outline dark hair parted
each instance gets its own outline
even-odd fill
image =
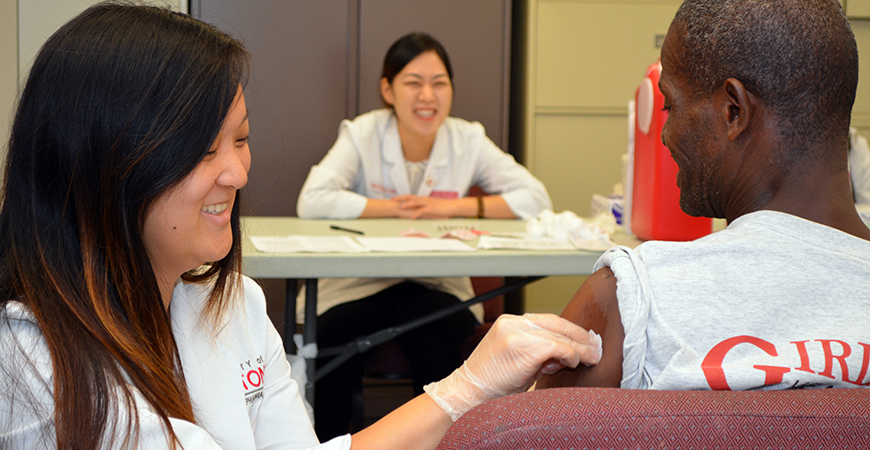
[[[858,53],[855,38],[842,7],[837,0],[686,0],[677,11],[671,29],[682,32],[681,69],[697,95],[708,95],[721,86],[727,78],[736,78],[767,105],[779,119],[778,130],[787,146],[799,151],[811,144],[836,139],[846,143],[852,107],[855,99],[858,76]]]
[[[430,35],[422,32],[413,32],[403,36],[393,43],[388,50],[385,56],[382,67],[381,78],[385,78],[391,85],[397,74],[403,70],[405,66],[421,54],[428,51],[434,51],[439,57],[445,66],[449,78],[452,85],[453,77],[453,72],[449,57],[446,51],[440,42]]]
[[[13,300],[23,302],[33,314],[46,341],[53,365],[54,424],[58,449],[101,448],[113,442],[135,443],[138,427],[131,385],[143,396],[161,418],[172,439],[169,417],[195,421],[169,320],[143,239],[143,223],[154,201],[185,178],[207,154],[248,71],[249,57],[241,42],[187,15],[162,8],[103,2],[86,10],[55,32],[38,53],[20,98],[10,137],[0,219],[0,312]],[[206,311],[209,318],[221,316],[237,284],[241,259],[238,200],[232,212],[233,245],[227,257],[184,275],[184,280],[214,283]]]

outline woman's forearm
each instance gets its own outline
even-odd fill
[[[454,217],[474,217],[500,219],[512,219],[517,218],[504,198],[500,195],[489,195],[481,197],[468,197],[454,200],[458,207]]]
[[[419,218],[438,217],[472,217],[512,219],[517,217],[503,197],[499,195],[480,197],[467,197],[449,200],[408,195],[387,199],[368,199],[360,218],[393,217]]]
[[[364,209],[359,218],[397,217],[400,215],[397,203],[393,200],[385,199],[368,198]]]
[[[492,195],[483,197],[483,217],[487,218],[502,219],[512,219],[517,218],[517,215],[513,212],[508,204],[501,195]]]
[[[352,436],[351,450],[364,450],[371,449],[388,450],[411,449],[435,449],[448,429],[453,423],[450,417],[425,393],[398,408],[377,422]]]
[[[551,374],[564,367],[577,367],[579,363],[596,364],[601,358],[601,338],[566,320],[551,314],[527,314],[523,316],[504,314],[498,318],[467,360],[456,370],[444,379],[424,386],[426,393],[397,409],[370,427],[352,437],[352,449],[435,449],[454,420],[481,403],[503,396],[525,391],[541,373]]]

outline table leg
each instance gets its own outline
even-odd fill
[[[295,279],[285,279],[285,305],[283,342],[286,354],[298,354],[298,351],[293,340],[293,336],[296,331],[296,302],[297,290],[296,286],[297,282]]]
[[[317,325],[317,291],[318,279],[305,279],[306,294],[305,307],[303,330],[303,345],[314,343],[316,347]],[[314,406],[314,385],[316,378],[316,358],[310,359],[306,358],[306,370],[307,376],[306,397],[310,405]]]
[[[504,312],[509,314],[520,315],[525,314],[525,308],[524,293],[521,289],[517,289],[505,294],[504,299]],[[512,284],[521,277],[505,277],[505,284]]]

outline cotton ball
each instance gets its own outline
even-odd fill
[[[546,236],[546,229],[542,222],[538,219],[533,218],[528,221],[526,228],[528,235],[534,237],[541,237]]]
[[[570,232],[569,230],[563,227],[554,227],[551,232],[550,235],[552,238],[565,241],[565,240],[569,240]]]

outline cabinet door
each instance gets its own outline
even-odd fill
[[[348,39],[352,32],[349,26],[351,9],[348,0],[287,0],[278,2],[238,0],[196,0],[192,9],[195,16],[241,39],[252,56],[252,71],[245,93],[250,116],[252,162],[248,184],[243,193],[243,215],[295,215],[298,194],[311,166],[320,160],[335,140],[340,121],[347,116],[349,92]]]
[[[415,0],[412,4],[405,0],[360,0],[359,73],[359,113],[382,107],[378,87],[384,55],[391,44],[400,37],[410,32],[420,31],[429,33],[443,44],[450,57],[454,73],[454,98],[451,116],[482,122],[490,139],[507,151],[507,138],[510,53],[510,0]]]
[[[857,40],[859,57],[859,80],[855,102],[852,112],[852,125],[860,130],[866,135],[870,135],[870,64],[866,63],[866,57],[870,52],[870,20],[856,19],[852,19],[851,24]]]
[[[841,0],[842,3],[845,3],[845,10],[849,18],[858,18],[865,19],[870,18],[870,0],[847,0],[845,1]]]
[[[536,107],[567,108],[585,107],[626,109],[626,99],[631,98],[647,67],[658,59],[660,51],[658,46],[666,33],[680,1],[568,1],[542,0],[537,3],[536,50]]]

